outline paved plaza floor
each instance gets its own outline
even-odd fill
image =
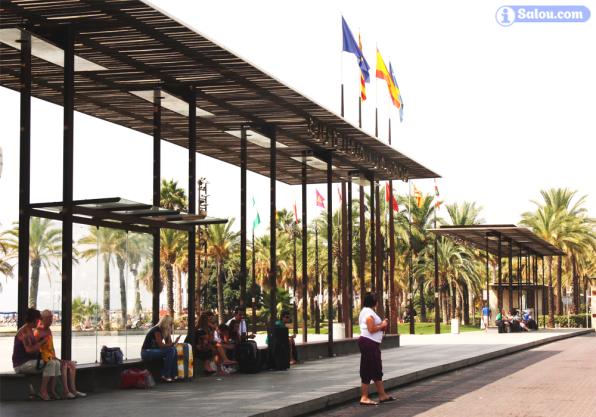
[[[35,401],[21,402],[7,402],[0,404],[0,416],[5,417],[15,417],[41,415],[46,417],[81,416],[87,417],[126,416],[254,416],[286,416],[299,415],[320,410],[333,405],[353,400],[359,396],[359,379],[358,375],[359,355],[349,355],[304,363],[282,372],[266,372],[254,375],[242,375],[236,374],[226,377],[198,377],[191,383],[178,383],[162,385],[150,390],[114,391],[103,393],[91,393],[88,398],[69,401],[56,401],[45,403]],[[457,334],[402,336],[402,347],[383,351],[384,378],[389,388],[410,383],[439,374],[563,338],[579,334],[580,331],[567,329],[545,330],[530,333],[498,334],[492,329],[488,332],[474,332]]]
[[[343,417],[476,417],[480,416],[503,417],[596,417],[596,338],[596,334],[592,334],[566,339],[427,379],[389,392],[393,396],[397,398],[396,402],[386,403],[373,408],[360,406],[357,401],[320,412],[312,416]]]

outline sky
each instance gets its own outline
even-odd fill
[[[596,92],[595,17],[584,23],[516,23],[506,28],[498,24],[495,11],[506,3],[498,1],[318,1],[220,0],[211,3],[186,0],[151,0],[154,5],[332,111],[340,113],[340,84],[345,83],[346,119],[356,125],[359,72],[354,55],[341,52],[341,18],[342,14],[356,36],[360,31],[365,55],[372,69],[363,110],[363,129],[374,134],[374,108],[379,108],[379,139],[386,142],[388,117],[392,119],[393,147],[441,175],[438,186],[444,202],[476,201],[482,208],[482,218],[488,223],[518,223],[522,212],[532,209],[541,189],[567,187],[589,196],[586,205],[592,216],[596,215],[594,160],[596,132]],[[75,160],[74,199],[119,196],[143,202],[151,202],[152,137],[81,114],[75,114]],[[62,110],[57,106],[33,99],[31,202],[61,200]],[[18,217],[18,94],[0,87],[1,118],[0,139],[4,163],[0,181],[0,229],[8,228]],[[206,176],[209,182],[209,215],[239,218],[239,169],[200,155],[197,162],[197,176]],[[401,124],[396,109],[391,107],[385,85],[374,79],[375,47],[393,66],[404,103],[404,120]],[[173,178],[186,188],[187,150],[165,142],[162,146],[162,178]],[[247,195],[255,197],[262,222],[260,233],[264,233],[268,222],[268,178],[249,173]],[[294,200],[300,205],[300,188],[279,184],[277,206],[291,209]],[[433,193],[433,180],[414,182],[424,192]],[[315,213],[314,187],[308,187],[309,213]],[[2,305],[15,282],[3,282]],[[596,1],[585,1],[581,4],[596,12]],[[407,193],[407,184],[397,183],[398,192]],[[522,4],[558,4],[549,0]],[[316,187],[325,196],[324,185]],[[338,197],[334,188],[334,206]]]

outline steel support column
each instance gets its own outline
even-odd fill
[[[64,113],[63,156],[63,204],[62,239],[62,309],[61,332],[61,358],[65,360],[71,360],[72,334],[72,268],[73,256],[72,252],[73,234],[73,173],[74,137],[73,133],[74,127],[74,62],[75,35],[72,27],[67,27],[64,45],[64,100],[63,109]]]
[[[511,240],[509,240],[508,243],[509,248],[508,255],[508,261],[509,283],[509,289],[508,300],[510,309],[514,308],[513,307],[513,265],[512,261],[513,253],[513,244]]]
[[[348,237],[347,201],[346,196],[347,192],[346,187],[346,182],[342,180],[341,185],[341,249],[341,273],[342,277],[341,282],[342,283],[341,290],[342,301],[341,305],[342,309],[342,316],[345,327],[344,328],[344,337],[349,337],[351,324],[351,317],[349,317],[349,300],[348,296],[349,292],[349,286],[348,282],[351,278],[348,274],[348,264],[347,260],[348,248],[349,242]]]
[[[270,290],[270,325],[273,329],[277,316],[277,303],[276,299],[277,283],[277,267],[276,244],[276,177],[277,171],[276,156],[276,129],[272,126],[267,126],[267,135],[270,139],[270,268],[269,272]]]
[[[161,156],[161,88],[157,87],[154,91],[153,116],[153,180],[152,187],[153,193],[152,204],[156,207],[160,207]],[[153,247],[152,282],[153,286],[152,295],[152,323],[156,325],[159,319],[161,283],[160,276],[160,233],[158,228],[153,235]]]
[[[371,281],[371,292],[376,292],[376,261],[375,257],[376,253],[376,240],[375,231],[376,233],[375,220],[376,217],[375,212],[375,180],[370,178],[370,252],[370,264],[371,275],[370,273]]]
[[[397,334],[398,330],[397,321],[398,323],[397,308],[397,302],[395,290],[395,228],[394,224],[393,193],[393,188],[392,181],[389,181],[389,187],[390,199],[388,203],[389,207],[389,253],[389,298],[390,312],[389,316],[390,320],[390,328],[389,330],[391,334]]]
[[[438,235],[435,234],[434,239],[434,301],[435,315],[434,322],[435,334],[441,334],[440,323],[440,314],[441,316],[439,297],[440,297],[439,278],[438,246]],[[437,220],[436,213],[437,209],[435,206],[434,215],[434,228],[437,229]],[[488,279],[487,281],[487,289],[488,287]],[[488,252],[487,255],[488,258]]]
[[[305,344],[307,341],[308,313],[308,266],[307,261],[308,247],[307,210],[307,174],[306,155],[304,155],[305,158],[302,164],[302,182],[301,186],[302,210],[302,234],[301,232],[302,239],[301,241],[302,245],[302,340]]]
[[[502,296],[502,237],[500,233],[498,235],[498,252],[497,257],[498,279],[498,288],[497,295],[498,299],[497,302],[499,312],[503,309]]]
[[[366,287],[365,278],[366,249],[366,236],[365,213],[364,215],[365,207],[365,194],[364,187],[361,183],[359,186],[359,257],[360,261],[358,266],[358,270],[360,289],[360,307],[362,309],[364,297],[367,291]]]
[[[347,232],[347,240],[348,244],[347,249],[347,258],[348,296],[348,305],[349,329],[349,337],[353,337],[353,306],[354,308],[353,297],[354,293],[353,288],[353,245],[352,241],[353,237],[353,227],[352,223],[353,219],[352,204],[352,180],[350,176],[347,183],[347,223],[348,227]]]
[[[17,323],[18,329],[23,325],[26,311],[30,305],[36,306],[35,299],[33,305],[29,301],[29,232],[30,216],[29,211],[31,174],[30,176],[31,132],[31,40],[29,32],[21,31],[21,48],[20,57],[21,61],[20,80],[20,138],[19,183],[19,223],[18,246],[18,318]]]
[[[247,135],[245,125],[241,126],[240,157],[240,242],[240,297],[239,304],[245,307],[246,291],[247,263],[247,178]]]
[[[327,272],[328,318],[328,355],[333,357],[333,285],[332,268],[333,264],[332,251],[333,244],[332,231],[332,218],[333,214],[332,207],[332,158],[330,153],[327,163],[327,198],[328,202],[327,209]]]
[[[375,248],[376,252],[375,256],[376,266],[376,289],[378,302],[376,312],[383,318],[385,318],[385,303],[384,296],[383,273],[383,241],[381,233],[380,195],[380,189],[378,181],[374,181],[375,217]]]
[[[485,244],[486,266],[486,305],[490,310],[490,280],[489,257],[489,234],[487,233],[485,237]],[[490,323],[490,315],[489,317],[489,325]],[[497,313],[500,312],[499,310]]]
[[[189,203],[188,210],[189,214],[196,214],[196,189],[197,185],[196,180],[196,91],[192,87],[189,97],[188,137],[189,142],[188,153],[188,199]],[[196,274],[196,228],[194,227],[188,233],[188,269],[187,300],[188,322],[188,334],[189,342],[194,347],[195,333],[195,310]]]

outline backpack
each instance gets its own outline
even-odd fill
[[[101,350],[100,357],[100,363],[103,365],[113,365],[122,364],[124,356],[120,348],[118,347],[109,348],[104,345]]]

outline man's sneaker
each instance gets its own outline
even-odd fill
[[[87,396],[87,394],[82,392],[76,391],[75,393],[76,397],[80,397],[83,398]]]

